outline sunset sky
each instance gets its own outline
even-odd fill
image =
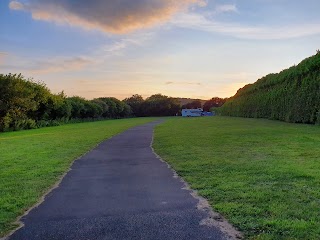
[[[320,0],[312,0],[162,0],[22,0],[16,1],[0,0],[0,73],[21,73],[26,77],[44,81],[53,92],[65,91],[68,96],[77,95],[90,99],[95,97],[112,96],[122,99],[133,94],[140,94],[146,97],[158,92],[169,96],[208,99],[215,96],[228,97],[234,95],[239,88],[269,73],[278,72],[293,65],[314,54],[320,47]]]

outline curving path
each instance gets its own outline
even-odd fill
[[[27,215],[21,219],[25,226],[14,233],[9,239],[31,240],[58,239],[74,240],[103,239],[166,239],[228,239],[218,228],[198,224],[204,219],[208,217],[206,213],[197,209],[198,200],[192,197],[189,191],[182,189],[183,183],[178,179],[173,177],[173,172],[155,156],[150,146],[152,141],[153,127],[160,122],[154,122],[130,129],[104,142],[75,162],[58,187],[46,196],[45,201]]]

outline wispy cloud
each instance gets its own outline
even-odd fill
[[[128,36],[115,39],[115,41],[111,43],[103,45],[103,46],[99,48],[97,53],[98,55],[102,53],[106,57],[114,55],[120,55],[124,52],[123,51],[131,47],[134,47],[143,46],[144,43],[152,39],[154,33],[150,32],[148,33],[135,33]]]
[[[33,74],[43,74],[60,72],[75,71],[80,70],[92,63],[94,63],[92,61],[86,58],[80,57],[75,57],[71,58],[58,58],[34,63],[34,65],[30,67],[30,73]]]
[[[223,5],[219,5],[215,7],[214,12],[216,14],[225,13],[232,12],[237,13],[238,11],[238,10],[235,4],[225,4]]]
[[[7,53],[3,52],[0,52],[0,66],[2,70],[17,72],[23,72],[32,75],[40,75],[65,72],[74,72],[84,70],[93,70],[99,72],[124,72],[116,68],[110,67],[115,65],[119,66],[119,62],[115,63],[109,61],[114,61],[114,57],[123,57],[130,49],[142,46],[154,36],[152,32],[147,33],[133,33],[127,36],[113,36],[110,43],[95,47],[91,52],[72,56],[67,56],[41,57],[40,56],[31,58],[29,57],[31,56],[17,55],[12,56],[5,64],[1,64],[6,57]]]
[[[291,25],[263,26],[254,26],[244,25],[236,23],[227,23],[215,21],[208,18],[202,15],[194,13],[181,13],[175,18],[171,21],[172,26],[177,26],[182,28],[186,28],[209,32],[223,34],[239,38],[248,39],[261,39],[266,40],[295,38],[313,35],[320,34],[320,29],[319,27],[320,23],[315,23],[303,24]]]
[[[205,0],[134,0],[109,1],[103,0],[62,0],[58,1],[52,0],[28,0],[23,2],[17,1],[10,1],[9,6],[12,10],[22,10],[31,12],[33,18],[37,20],[51,21],[56,23],[73,25],[89,29],[98,29],[110,33],[126,33],[131,31],[148,27],[167,21],[175,14],[186,9],[193,5],[205,6]]]
[[[21,72],[32,75],[36,75],[56,73],[61,72],[76,71],[80,70],[94,63],[93,61],[88,58],[80,57],[59,57],[43,60],[45,59],[32,59],[28,58],[28,60],[22,56],[13,56],[13,62],[9,62],[4,66],[0,66],[3,68],[10,71],[17,72]],[[1,54],[0,56],[0,62],[1,60]]]

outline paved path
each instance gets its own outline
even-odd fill
[[[104,142],[74,163],[71,170],[65,177],[58,188],[52,191],[41,205],[33,210],[21,220],[26,224],[9,238],[12,239],[34,240],[63,239],[69,240],[108,239],[159,239],[163,240],[176,239],[225,239],[222,233],[214,227],[203,226],[199,224],[201,220],[207,217],[205,212],[199,211],[196,207],[198,200],[194,199],[187,190],[182,190],[183,184],[178,179],[173,178],[173,174],[166,164],[157,159],[150,147],[154,126],[158,123],[154,122],[133,128]]]

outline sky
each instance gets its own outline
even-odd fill
[[[0,73],[21,73],[27,78],[32,78],[37,81],[42,81],[55,93],[63,91],[69,96],[77,95],[90,99],[98,97],[115,97],[122,99],[138,93],[144,97],[159,93],[169,96],[208,99],[215,97],[229,97],[235,94],[238,89],[270,73],[275,73],[287,68],[316,53],[320,46],[320,0],[314,0],[138,0],[0,0]]]

